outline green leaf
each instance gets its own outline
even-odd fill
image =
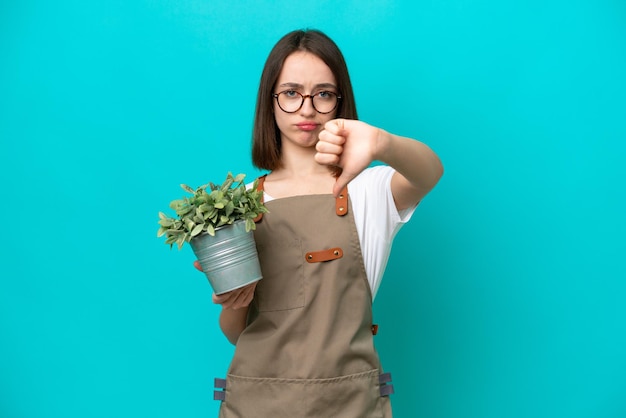
[[[192,194],[195,194],[195,190],[187,185],[183,184],[180,185],[182,189]]]
[[[228,173],[228,175],[226,179],[222,185],[220,189],[222,192],[226,192],[232,186],[234,179],[231,173]]]
[[[203,225],[201,224],[199,224],[195,226],[191,232],[191,237],[194,237],[200,234],[203,230]]]
[[[215,236],[215,230],[213,225],[211,224],[207,224],[206,227],[206,231],[209,235],[214,236]]]
[[[174,220],[173,219],[165,218],[167,219],[162,219],[157,223],[163,227],[170,227],[174,224]]]
[[[213,208],[213,206],[208,204],[209,203],[204,203],[198,207],[198,211],[202,214],[205,214],[210,212]]]
[[[169,207],[174,210],[177,210],[184,206],[185,202],[183,199],[178,199],[180,200],[174,200],[170,203]]]
[[[256,227],[256,225],[252,219],[246,219],[245,224],[245,228],[246,232],[248,232],[255,229]]]
[[[180,209],[176,211],[177,215],[182,218],[183,217],[189,213],[193,211],[193,208],[189,206]]]
[[[230,216],[233,212],[235,208],[233,202],[228,202],[225,208],[225,212],[226,216]]]

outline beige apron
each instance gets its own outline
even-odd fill
[[[219,418],[392,418],[388,394],[393,392],[389,374],[383,374],[373,342],[372,300],[370,287],[366,277],[357,233],[346,189],[341,196],[336,199],[331,195],[305,195],[274,200],[267,203],[269,211],[257,225],[255,236],[264,278],[258,283],[248,319],[248,325],[238,339],[234,357],[227,376]]]

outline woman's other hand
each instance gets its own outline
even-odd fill
[[[232,309],[237,310],[243,308],[248,307],[253,299],[257,281],[250,284],[223,294],[217,295],[214,293],[212,298],[214,303],[222,305],[223,309]]]
[[[217,296],[214,292],[212,297],[213,303],[222,305],[222,309],[233,309],[235,310],[248,307],[253,298],[257,282],[253,282],[253,283],[237,289],[218,295]],[[196,270],[203,271],[198,259],[193,263]]]

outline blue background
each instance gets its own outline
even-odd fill
[[[285,32],[305,26],[323,30],[340,45],[349,63],[361,119],[392,132],[424,140],[439,153],[447,170],[444,178],[397,237],[387,273],[374,306],[381,327],[376,340],[385,365],[394,375],[396,417],[520,418],[525,417],[613,418],[626,416],[626,294],[624,189],[626,146],[626,3],[620,0],[522,1],[468,0],[300,2],[286,1],[55,1],[19,0],[0,3],[0,153],[2,241],[0,279],[0,416],[9,418],[54,417],[216,417],[218,405],[212,399],[212,377],[223,376],[233,350],[216,327],[219,308],[211,303],[209,283],[192,266],[192,250],[170,251],[157,236],[157,212],[184,194],[178,185],[221,181],[228,170],[255,176],[249,157],[252,116],[261,68],[271,47]]]

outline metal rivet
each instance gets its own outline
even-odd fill
[[[343,212],[345,209],[344,207],[339,207],[339,211]]]
[[[344,197],[343,193],[342,195],[341,193],[339,196],[340,199],[343,199]]]
[[[339,251],[335,250],[334,253],[335,256],[338,256],[339,255]]]
[[[310,254],[307,256],[309,260],[313,259],[313,255]]]

